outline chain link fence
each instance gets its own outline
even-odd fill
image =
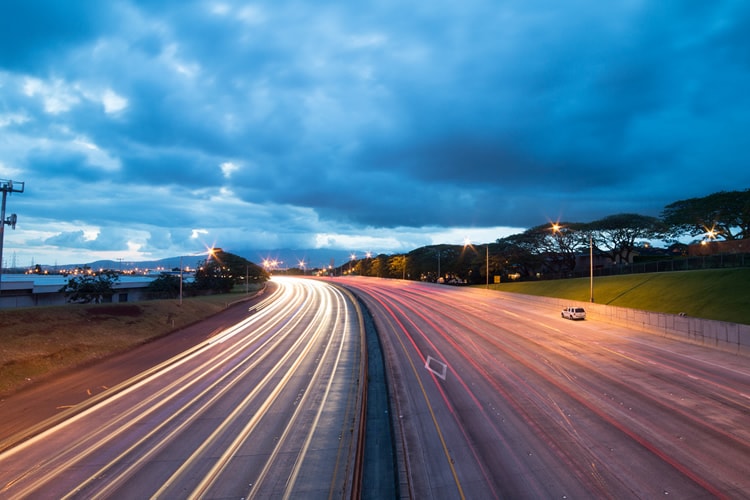
[[[732,253],[730,254],[720,254],[704,256],[683,256],[668,258],[661,260],[651,260],[643,262],[637,262],[630,264],[618,264],[602,267],[595,267],[594,276],[607,276],[631,274],[712,269],[750,267],[750,253]],[[589,271],[577,270],[572,275],[576,277],[585,277],[590,275]]]

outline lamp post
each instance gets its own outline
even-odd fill
[[[593,273],[594,266],[593,261],[593,239],[591,234],[589,234],[589,241],[590,251],[589,255],[590,265],[590,302],[594,304]]]
[[[489,244],[487,244],[486,249],[486,289],[489,289]]]
[[[437,277],[438,283],[440,282],[441,274],[441,250],[438,250],[437,253],[438,264],[437,267]]]
[[[179,294],[179,305],[182,306],[183,302],[183,256],[180,256],[180,271]],[[208,251],[192,254],[190,256],[208,255],[208,259],[216,254],[214,253],[222,249],[212,247],[206,250]]]
[[[489,289],[489,242],[486,246],[486,289]],[[465,238],[464,243],[464,248],[469,247],[479,256],[478,250],[471,244],[470,238]]]
[[[593,272],[594,268],[593,253],[593,237],[591,233],[589,233],[589,258],[590,292],[590,302],[593,303],[595,302],[594,297],[594,289]],[[557,223],[552,223],[552,232],[562,234],[562,227]]]

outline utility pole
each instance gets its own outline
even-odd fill
[[[489,289],[489,242],[486,247],[486,289]]]
[[[593,238],[591,234],[589,234],[590,252],[589,258],[590,262],[590,302],[594,304],[594,264],[593,260],[594,256],[593,247]]]
[[[0,212],[0,297],[2,293],[3,253],[3,246],[5,225],[10,225],[14,230],[17,222],[17,215],[14,213],[6,218],[6,199],[8,194],[15,192],[21,193],[24,191],[25,183],[23,182],[17,182],[15,183],[11,180],[0,180],[0,190],[2,193],[2,202]],[[2,302],[0,299],[0,305]]]

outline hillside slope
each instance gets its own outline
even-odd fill
[[[744,268],[720,269],[625,275],[620,276],[594,277],[594,298],[596,303],[643,310],[676,314],[683,312],[691,316],[703,318],[745,324],[750,324],[750,269]],[[570,279],[497,284],[490,287],[500,291],[562,298],[581,301],[589,301],[589,278]]]

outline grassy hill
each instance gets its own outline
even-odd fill
[[[594,298],[596,303],[643,310],[676,314],[682,312],[695,317],[746,324],[750,324],[750,268],[733,268],[659,273],[601,277],[594,277]],[[532,282],[504,283],[489,286],[499,291],[563,298],[582,301],[589,301],[589,278],[583,278]]]

